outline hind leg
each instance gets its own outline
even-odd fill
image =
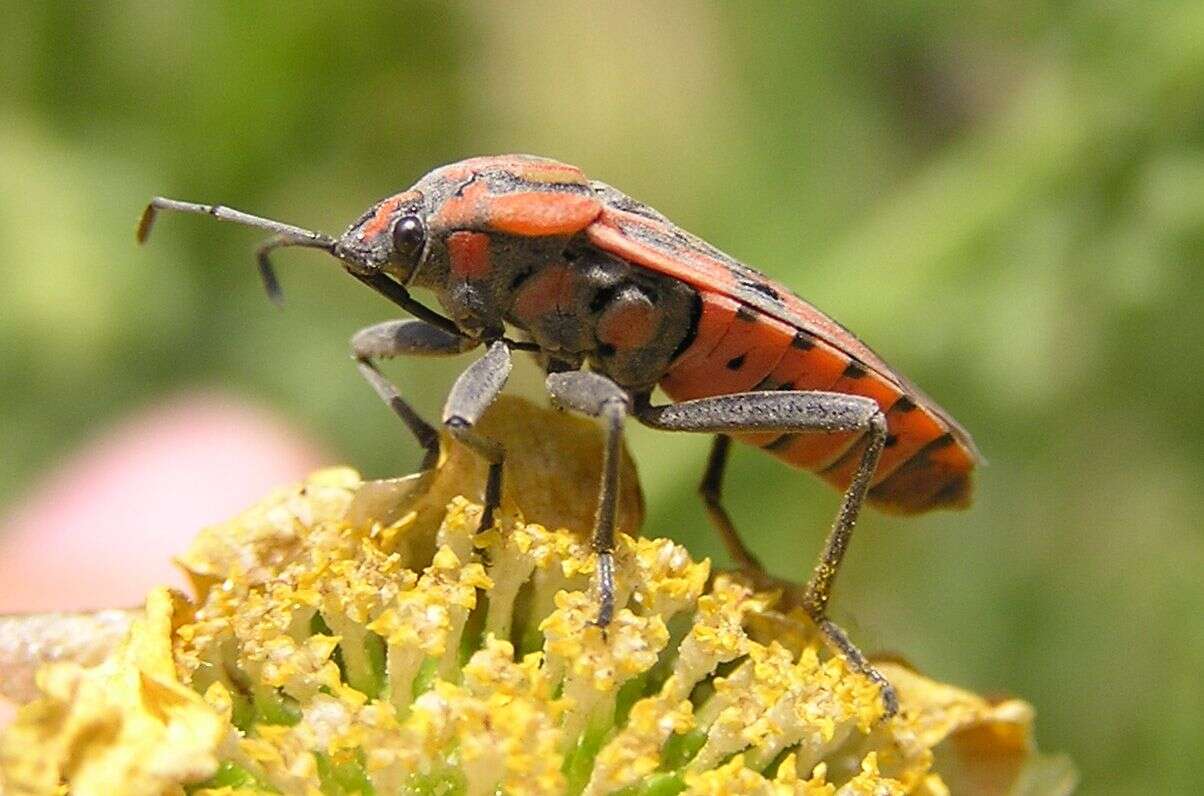
[[[764,573],[764,567],[754,554],[743,542],[722,502],[722,484],[730,451],[730,437],[725,434],[718,434],[714,437],[706,469],[699,487],[699,492],[711,522],[717,531],[729,554],[739,569],[748,573]]]
[[[887,714],[893,715],[899,706],[892,686],[869,662],[844,631],[826,615],[835,578],[846,552],[887,435],[887,421],[875,401],[864,397],[824,392],[780,391],[725,395],[656,407],[644,406],[637,409],[637,418],[646,425],[658,429],[722,434],[734,432],[829,433],[861,431],[867,438],[857,469],[844,495],[820,556],[804,589],[802,605],[830,647],[845,659],[850,666],[878,683]],[[713,496],[717,504],[719,479],[723,464],[722,459],[707,470],[715,479]],[[735,530],[720,507],[721,516],[733,534]]]
[[[452,435],[487,461],[489,465],[481,521],[478,532],[492,527],[495,511],[500,507],[504,454],[504,448],[500,443],[479,433],[473,428],[500,393],[508,378],[512,365],[511,354],[505,342],[497,341],[490,345],[485,355],[467,368],[458,378],[449,394],[443,410],[443,425]]]

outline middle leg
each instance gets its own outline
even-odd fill
[[[569,371],[549,374],[545,385],[554,402],[561,407],[599,418],[604,422],[605,444],[594,531],[590,542],[597,557],[597,574],[600,603],[596,624],[604,628],[612,621],[615,605],[614,560],[614,544],[616,509],[619,493],[619,480],[623,424],[632,403],[626,393],[608,378],[589,371]]]
[[[495,512],[500,507],[504,451],[503,446],[498,442],[479,433],[474,427],[503,389],[512,367],[512,358],[507,344],[500,340],[492,343],[483,357],[472,364],[458,377],[445,403],[442,419],[444,427],[460,441],[486,460],[489,466],[484,497],[483,511],[478,531],[486,530],[492,526]]]

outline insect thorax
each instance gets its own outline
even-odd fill
[[[696,291],[679,281],[632,265],[592,246],[580,235],[569,238],[531,238],[493,233],[456,231],[434,244],[416,285],[431,288],[450,317],[467,332],[488,336],[500,333],[506,324],[518,329],[541,348],[540,359],[549,370],[581,367],[586,362],[627,389],[649,389],[661,379],[675,355],[689,343],[698,306]]]

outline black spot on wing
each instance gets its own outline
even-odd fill
[[[746,358],[746,354],[741,354],[729,360],[726,364],[726,368],[733,371],[738,371],[744,365]]]
[[[736,311],[736,319],[740,321],[751,323],[757,321],[757,313],[753,310],[741,304]]]
[[[775,302],[780,302],[780,295],[778,291],[771,286],[763,282],[753,280],[739,279],[739,283],[744,289],[753,291]]]

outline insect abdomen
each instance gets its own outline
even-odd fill
[[[953,435],[949,427],[922,397],[907,395],[903,387],[822,340],[721,294],[702,292],[702,309],[693,343],[674,361],[660,385],[675,401],[757,390],[818,390],[860,395],[874,399],[887,417],[889,437],[869,493],[869,501],[886,510],[907,513],[967,505],[970,494],[970,474],[976,459]],[[864,434],[852,433],[830,434],[737,434],[736,439],[761,448],[796,467],[811,470],[841,490],[848,486],[865,442]]]

